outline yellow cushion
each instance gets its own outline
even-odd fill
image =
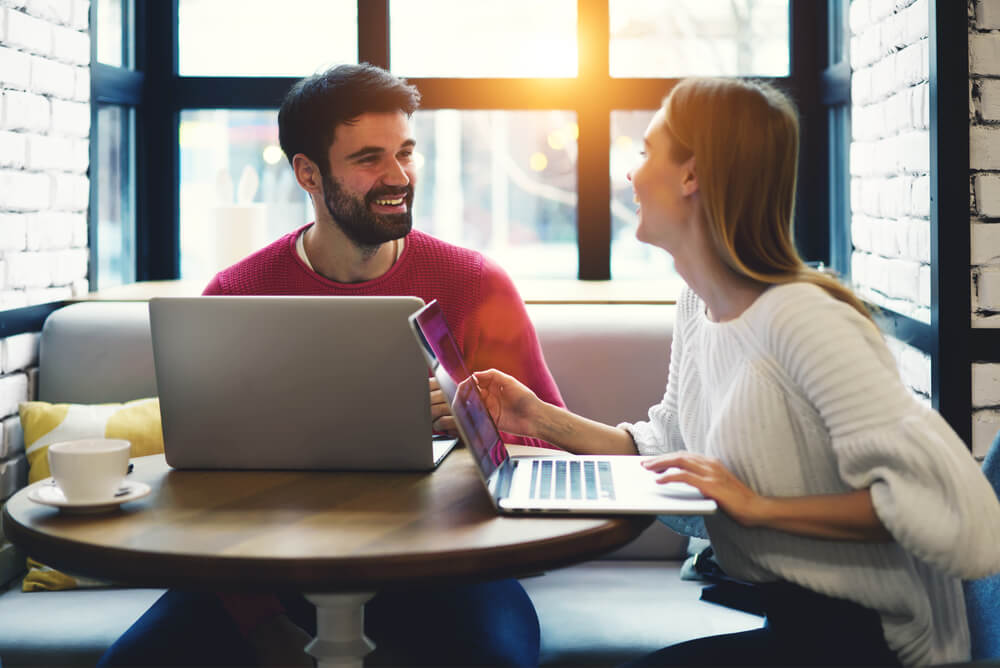
[[[163,440],[158,398],[147,398],[120,404],[85,405],[81,404],[54,404],[38,401],[20,403],[20,416],[29,468],[29,484],[50,476],[47,454],[48,445],[67,440],[101,437],[125,439],[131,442],[130,456],[135,457],[163,453]],[[79,587],[106,586],[106,583],[60,573],[28,557],[28,572],[21,587],[25,591],[70,589]]]

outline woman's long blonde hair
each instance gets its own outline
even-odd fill
[[[738,79],[693,78],[680,81],[664,99],[665,123],[673,148],[671,158],[679,164],[694,154],[701,201],[713,243],[724,262],[737,274],[765,284],[773,285],[801,281],[813,283],[854,308],[871,321],[871,316],[864,304],[852,291],[827,274],[804,265],[794,245],[792,228],[797,174],[799,126],[796,108],[787,96],[768,84]]]

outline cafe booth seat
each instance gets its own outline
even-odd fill
[[[732,632],[761,626],[762,618],[699,600],[702,582],[681,579],[680,570],[688,549],[688,540],[655,521],[649,529],[628,545],[600,559],[541,574],[528,574],[522,581],[536,607],[542,628],[542,665],[614,665],[673,643],[708,634]],[[660,401],[666,382],[674,309],[673,305],[581,304],[530,304],[527,308],[538,332],[545,358],[570,409],[609,424],[643,419],[649,406]],[[47,319],[40,339],[38,400],[71,403],[108,403],[157,396],[146,302],[80,302],[58,309]],[[9,584],[0,596],[0,660],[3,666],[93,665],[102,652],[161,595],[162,589],[107,588],[25,593],[21,589],[21,561],[0,558],[0,569],[7,565]]]

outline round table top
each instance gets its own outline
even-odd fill
[[[3,508],[3,529],[9,539],[35,558],[57,569],[134,586],[313,591],[361,591],[446,579],[484,579],[523,575],[592,558],[627,543],[651,523],[652,517],[512,517],[499,515],[491,504],[466,449],[453,451],[435,472],[427,473],[251,471],[180,471],[169,468],[162,455],[136,458],[130,479],[148,484],[152,493],[104,514],[75,515],[29,500],[30,486],[16,493]]]

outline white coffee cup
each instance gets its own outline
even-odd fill
[[[53,478],[69,503],[99,503],[113,500],[127,472],[130,453],[130,441],[119,439],[96,438],[55,443],[48,447],[49,468]]]

